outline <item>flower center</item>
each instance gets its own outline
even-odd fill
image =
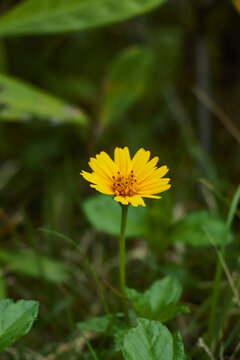
[[[126,197],[127,196],[131,196],[135,195],[137,191],[136,186],[137,188],[137,181],[133,172],[133,169],[130,174],[126,177],[122,176],[118,170],[118,172],[117,176],[112,176],[113,182],[113,191],[116,196],[122,196]]]

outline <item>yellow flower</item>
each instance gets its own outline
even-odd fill
[[[91,187],[104,194],[115,195],[114,199],[124,205],[128,205],[129,203],[135,207],[139,205],[146,206],[142,198],[143,197],[160,199],[160,197],[155,195],[167,190],[172,186],[169,184],[170,178],[162,178],[169,170],[166,165],[159,168],[156,165],[159,159],[157,156],[150,160],[150,151],[147,151],[142,148],[138,150],[134,157],[131,160],[128,147],[120,148],[116,147],[114,154],[114,161],[103,151],[94,158],[90,158],[89,165],[92,170],[92,173],[84,171],[80,173],[85,179],[91,183]]]

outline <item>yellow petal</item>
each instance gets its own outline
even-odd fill
[[[140,196],[147,198],[161,199],[162,197],[154,195],[146,195],[140,194]]]
[[[88,181],[94,184],[97,184],[102,185],[100,184],[107,186],[111,185],[111,182],[107,181],[103,178],[100,177],[94,173],[89,173],[85,171],[82,171],[80,174]]]
[[[132,160],[132,169],[134,173],[135,176],[138,177],[138,175],[141,171],[143,166],[145,166],[147,163],[150,157],[150,151],[147,151],[142,148],[137,151],[137,152],[134,156]]]
[[[155,168],[151,169],[147,172],[146,171],[146,175],[142,175],[138,182],[138,184],[142,184],[151,180],[152,179],[160,179],[170,170],[166,167],[168,166],[163,166],[159,168],[153,167]]]
[[[99,155],[99,158],[104,165],[105,165],[108,170],[108,173],[112,175],[110,176],[116,176],[118,169],[115,163],[110,157],[107,153],[102,151]]]
[[[128,147],[126,147],[124,148],[125,158],[125,175],[128,176],[132,169],[132,162],[130,156],[129,150]]]
[[[141,196],[131,196],[133,197],[129,197],[129,202],[130,202],[132,206],[137,207],[139,205],[141,205],[145,207],[145,204]]]
[[[141,169],[138,173],[137,177],[139,181],[141,181],[147,177],[150,177],[154,172],[156,168],[157,167],[155,167],[160,158],[157,157],[155,157],[144,166],[144,164]]]
[[[102,163],[102,162],[94,158],[90,158],[89,165],[94,172],[100,177],[106,180],[107,181],[111,181],[112,176],[110,172],[108,170]]]
[[[157,194],[163,192],[167,190],[171,187],[171,184],[168,184],[164,186],[155,186],[154,188],[154,186],[151,188],[146,189],[148,190],[142,190],[142,191],[138,193],[142,195],[141,196]]]
[[[91,187],[96,189],[98,191],[104,194],[111,195],[113,195],[114,194],[111,188],[103,185],[90,184]]]
[[[162,166],[155,171],[155,175],[158,175],[160,178],[166,175],[169,170],[167,166],[165,165],[163,166]]]
[[[120,172],[120,174],[126,177],[127,177],[129,173],[131,170],[131,161],[129,151],[129,150],[126,146],[124,149],[116,147],[114,154],[114,160]]]
[[[128,205],[129,203],[129,202],[128,198],[121,196],[116,196],[115,195],[114,200],[123,204],[124,205]]]
[[[149,188],[163,186],[168,184],[170,180],[170,178],[165,178],[159,179],[153,178],[146,181],[145,181],[140,184],[139,185],[139,190],[148,190]]]

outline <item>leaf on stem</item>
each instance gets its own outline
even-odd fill
[[[15,303],[10,299],[5,299],[0,301],[0,352],[2,352],[10,346],[21,336],[27,333],[31,328],[33,323],[37,316],[38,312],[38,302],[29,300],[20,300]]]
[[[14,7],[1,17],[0,22],[0,36],[10,36],[22,34],[41,34],[85,30],[126,20],[145,13],[163,4],[167,0],[123,0],[119,1],[113,0],[60,0],[56,1],[48,0],[41,1],[31,0],[25,0]]]
[[[123,343],[122,347],[123,355],[125,360],[185,360],[185,356],[182,342],[180,333],[176,333],[173,337],[167,328],[159,322],[155,321],[150,321],[146,319],[142,318],[137,318],[137,327],[129,330],[126,334],[123,339]]]
[[[130,300],[135,310],[139,316],[145,317],[151,320],[157,320],[163,322],[165,322],[183,313],[189,312],[188,307],[178,302],[180,296],[182,292],[182,287],[180,282],[176,279],[172,277],[168,276],[161,280],[157,280],[152,286],[143,293],[137,291],[133,289],[127,289],[127,296]]]

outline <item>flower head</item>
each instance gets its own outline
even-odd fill
[[[89,165],[92,170],[92,173],[84,171],[80,173],[85,179],[91,183],[91,187],[104,194],[115,195],[114,199],[124,205],[128,205],[129,203],[135,207],[139,205],[146,206],[143,200],[142,197],[160,199],[160,197],[155,195],[167,190],[171,187],[169,178],[162,178],[170,170],[165,166],[157,168],[156,164],[158,163],[159,158],[155,157],[149,161],[150,157],[150,151],[147,151],[142,148],[138,150],[134,157],[131,160],[128,147],[120,148],[116,147],[114,154],[114,161],[110,158],[108,154],[102,151],[94,158],[90,158]]]

